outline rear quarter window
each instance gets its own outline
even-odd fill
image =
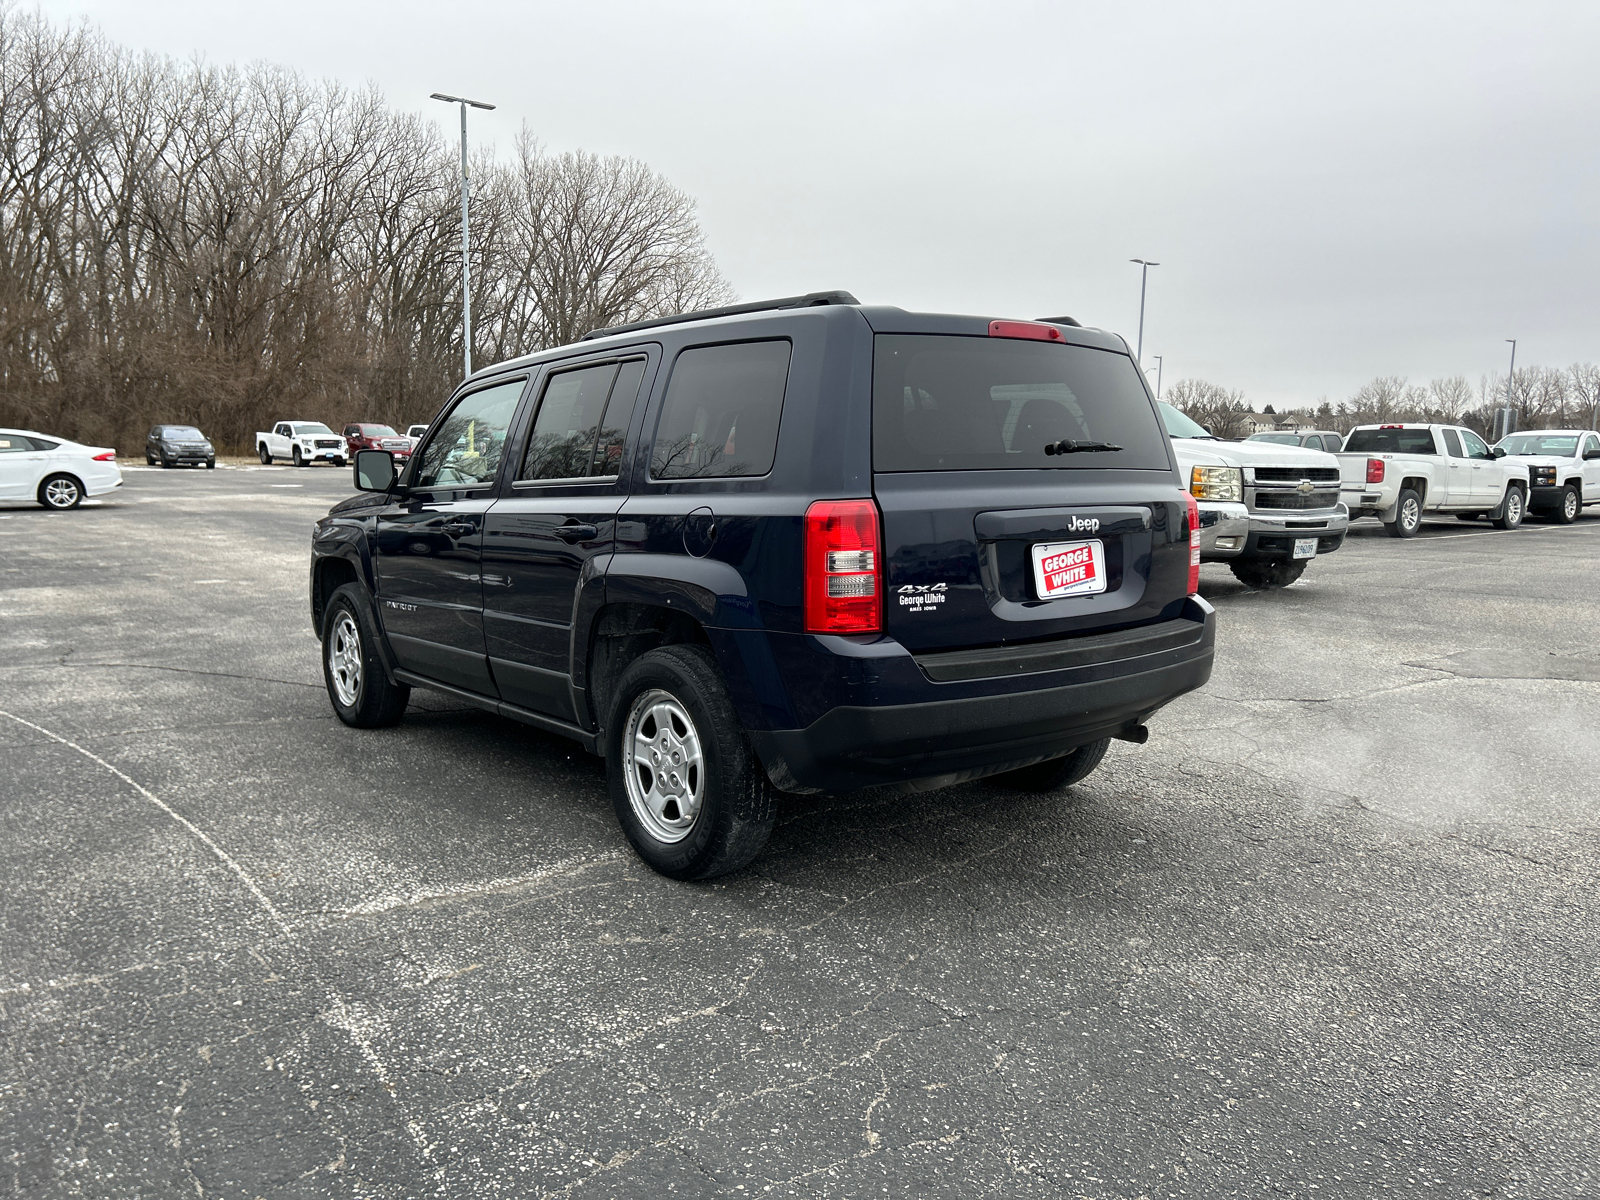
[[[1087,347],[999,338],[885,334],[874,339],[873,462],[878,472],[1040,468],[1120,468],[1170,470],[1165,436],[1129,356]],[[1045,447],[1063,440],[1110,443],[1121,449],[1047,456]]]
[[[695,347],[681,352],[675,361],[659,419],[651,459],[650,475],[657,480],[763,475],[772,470],[790,360],[790,344],[786,339]]]

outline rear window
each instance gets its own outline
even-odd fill
[[[1120,468],[1170,470],[1166,440],[1133,363],[1127,355],[1085,347],[1009,339],[929,335],[882,335],[875,338],[873,408],[873,469],[882,472],[1037,468]],[[1115,444],[1118,450],[1047,455],[1044,448],[1065,439]]]
[[[1431,431],[1426,429],[1392,429],[1371,428],[1353,430],[1344,446],[1344,453],[1401,453],[1430,455],[1437,453],[1436,445]]]

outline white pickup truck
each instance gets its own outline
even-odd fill
[[[277,423],[270,432],[256,432],[255,439],[258,456],[263,465],[270,465],[276,457],[290,459],[296,467],[308,466],[314,461],[327,461],[338,467],[344,466],[349,456],[346,440],[321,422],[286,421]]]
[[[1529,496],[1530,476],[1526,463],[1507,458],[1505,450],[1491,448],[1473,430],[1452,425],[1406,423],[1358,426],[1349,433],[1343,451],[1336,455],[1342,470],[1341,492],[1352,519],[1376,516],[1391,536],[1409,538],[1416,534],[1426,513],[1450,514],[1466,520],[1488,515],[1500,529],[1513,529],[1522,522]]]
[[[1339,495],[1339,463],[1332,454],[1307,447],[1223,441],[1163,400],[1157,407],[1173,445],[1181,474],[1200,511],[1201,557],[1203,562],[1226,562],[1237,579],[1253,588],[1283,587],[1298,579],[1312,558],[1341,548],[1349,517]]]
[[[1600,433],[1588,430],[1565,429],[1516,432],[1505,437],[1495,446],[1528,465],[1530,476],[1529,508],[1560,524],[1576,521],[1583,507],[1600,504]]]

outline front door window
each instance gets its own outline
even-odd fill
[[[511,421],[527,380],[521,378],[471,392],[463,397],[437,427],[423,450],[420,468],[412,483],[417,489],[482,487],[492,483],[498,471]]]

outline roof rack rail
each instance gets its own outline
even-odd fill
[[[578,340],[585,341],[648,328],[699,320],[773,310],[835,305],[860,305],[859,301],[849,292],[835,290],[693,311],[665,317],[644,320],[591,330]]]
[[[1073,317],[1064,315],[1060,316],[1046,317],[1035,318],[1039,322],[1077,327],[1082,328],[1081,323]]]

